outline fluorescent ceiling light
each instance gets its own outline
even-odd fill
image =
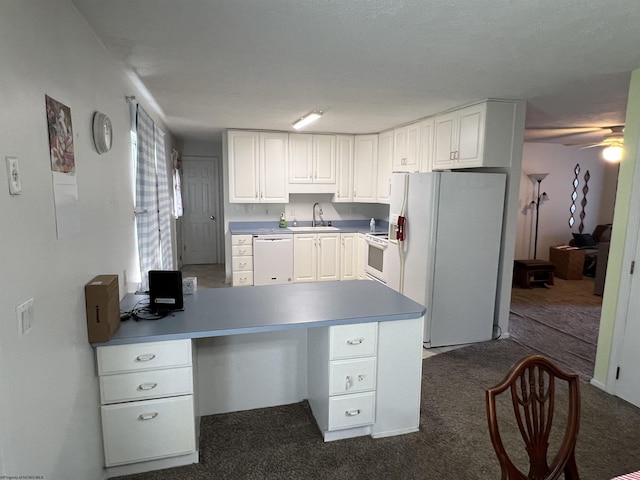
[[[623,154],[623,147],[617,144],[612,144],[614,145],[610,145],[603,149],[602,154],[603,158],[607,161],[613,163],[617,163],[621,161]]]
[[[300,119],[293,123],[293,128],[298,130],[306,126],[315,121],[321,117],[323,113],[322,111],[314,111],[310,113],[300,118]]]

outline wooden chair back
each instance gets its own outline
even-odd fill
[[[575,457],[575,447],[578,433],[580,416],[580,400],[579,379],[577,374],[564,372],[548,359],[540,355],[532,355],[522,359],[513,366],[502,382],[486,391],[486,405],[490,436],[500,464],[502,473],[501,480],[552,480],[561,478],[562,473],[567,480],[579,480]],[[496,406],[496,397],[509,389],[515,418],[529,458],[529,469],[527,473],[522,472],[513,462],[504,446],[498,425]],[[548,448],[556,401],[556,379],[567,383],[567,416],[565,432],[557,452],[549,463]]]

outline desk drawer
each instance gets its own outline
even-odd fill
[[[232,248],[232,255],[233,257],[242,256],[253,256],[252,245],[233,245]]]
[[[353,324],[330,327],[330,359],[353,358],[357,357],[372,356],[376,354],[377,340],[377,323],[363,323],[359,324]]]
[[[352,360],[342,360],[330,362],[329,384],[330,388],[329,395],[337,395],[367,391],[375,389],[376,371],[376,357],[365,358]]]
[[[115,375],[100,376],[100,391],[102,404],[133,401],[170,396],[193,394],[193,375],[191,367],[182,367],[169,369],[146,371]]]
[[[98,371],[100,375],[122,373],[171,367],[192,366],[191,340],[168,341],[143,343],[101,347],[97,348]]]
[[[106,466],[125,464],[195,452],[195,431],[193,395],[112,405],[101,407]]]
[[[253,256],[245,256],[243,257],[232,257],[232,268],[233,272],[248,271],[253,271]]]
[[[331,397],[329,400],[329,409],[328,430],[336,430],[372,424],[374,421],[375,397],[375,392],[364,393]]]
[[[247,272],[233,272],[233,284],[232,282],[233,287],[242,286],[253,286],[253,274],[252,270]]]

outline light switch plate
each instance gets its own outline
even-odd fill
[[[21,185],[21,178],[19,174],[18,165],[18,157],[7,156],[6,159],[8,181],[9,185],[9,191],[11,195],[16,195],[21,194],[22,190]]]
[[[34,300],[35,299],[31,298],[16,307],[16,313],[18,324],[18,330],[21,337],[29,334],[33,330]]]

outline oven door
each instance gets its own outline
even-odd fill
[[[366,235],[365,237],[366,249],[365,273],[369,276],[373,277],[379,281],[387,284],[387,277],[386,256],[389,243],[387,239]]]

